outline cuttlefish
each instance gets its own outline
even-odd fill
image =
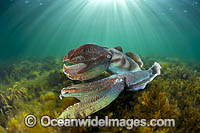
[[[161,66],[156,62],[147,70],[142,70],[143,63],[141,59],[138,55],[131,52],[123,53],[122,49],[120,46],[113,48],[102,47],[95,44],[85,44],[77,48],[72,50],[68,52],[67,56],[64,57],[63,61],[69,62],[73,64],[68,66],[64,64],[63,69],[64,73],[72,80],[87,80],[92,79],[100,75],[106,71],[111,74],[111,76],[95,81],[87,83],[73,85],[62,89],[60,97],[72,97],[76,98],[81,101],[65,109],[58,118],[71,118],[69,119],[78,118],[83,118],[88,116],[96,112],[109,105],[112,101],[116,99],[120,93],[124,90],[130,91],[134,91],[144,89],[148,83],[152,81],[157,75],[160,75]]]

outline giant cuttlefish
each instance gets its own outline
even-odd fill
[[[117,98],[120,93],[124,90],[133,91],[144,89],[148,83],[152,81],[156,76],[160,74],[160,70],[161,68],[159,64],[155,62],[153,66],[147,70],[142,70],[143,63],[138,55],[130,52],[124,54],[121,47],[112,48],[102,47],[95,44],[85,44],[76,49],[69,51],[67,56],[64,57],[63,61],[69,62],[73,64],[68,66],[64,65],[63,70],[68,77],[73,80],[88,80],[97,77],[105,71],[109,72],[112,75],[106,78],[91,82],[82,84],[78,84],[67,87],[61,90],[61,97],[72,97],[76,98],[81,101],[65,109],[59,117],[60,118],[83,118],[96,112],[100,110],[108,105]]]

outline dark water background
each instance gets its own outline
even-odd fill
[[[21,57],[32,56],[52,56],[61,57],[65,55],[69,50],[85,43],[96,43],[104,46],[113,47],[120,44],[126,51],[132,51],[143,56],[158,56],[177,57],[181,59],[186,59],[200,62],[200,0],[33,0],[0,0],[0,61]]]

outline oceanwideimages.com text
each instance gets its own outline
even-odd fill
[[[40,120],[38,121],[37,122],[37,118],[33,115],[27,115],[25,119],[25,125],[29,127],[33,127],[39,122],[43,127],[125,127],[128,129],[133,129],[133,127],[140,127],[138,126],[145,127],[156,127],[154,126],[163,127],[175,127],[175,120],[173,119],[153,119],[149,120],[143,119],[109,119],[106,115],[104,119],[99,119],[97,115],[95,118],[91,118],[89,115],[87,118],[83,119],[58,119],[52,118],[48,116],[42,116]]]

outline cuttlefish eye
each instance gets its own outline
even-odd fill
[[[108,50],[106,58],[111,59],[112,57],[112,53],[109,51]]]
[[[111,57],[111,55],[108,54],[107,57],[109,60]]]

